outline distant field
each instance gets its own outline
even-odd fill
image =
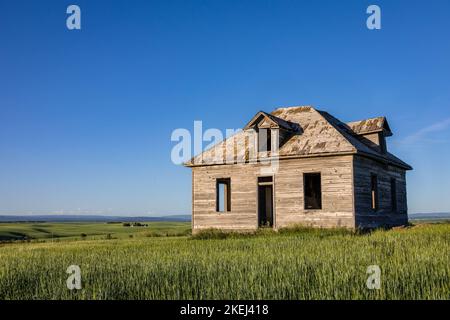
[[[47,234],[40,229],[57,230],[59,235],[73,237],[76,241],[45,242],[17,243],[0,244],[0,299],[450,299],[450,223],[429,225],[424,224],[399,230],[381,231],[361,235],[342,230],[330,230],[304,229],[285,231],[276,234],[267,230],[252,236],[232,235],[222,239],[223,234],[204,235],[204,239],[193,239],[189,237],[146,237],[137,230],[134,238],[129,238],[130,230],[122,231],[123,226],[113,225],[99,225],[70,225],[46,227],[40,224],[25,226],[21,233],[33,235]],[[71,265],[80,265],[82,277],[82,290],[69,291],[66,286],[66,268]],[[378,265],[381,269],[381,290],[370,290],[366,287],[367,269],[371,265]],[[162,234],[186,230],[188,224],[152,223],[147,229],[158,230]],[[89,227],[99,240],[80,240],[77,233],[88,232]],[[106,240],[104,235],[111,231],[117,239]],[[9,232],[2,224],[1,232]]]
[[[190,223],[186,222],[148,222],[142,221],[141,224],[149,224],[145,227],[126,227],[121,223],[74,223],[70,222],[58,223],[0,223],[0,241],[17,240],[22,240],[26,239],[33,240],[66,240],[83,239],[87,240],[100,239],[105,239],[105,237],[115,238],[138,237],[185,235],[190,233]]]

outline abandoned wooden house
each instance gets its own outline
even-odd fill
[[[387,151],[386,138],[393,134],[385,117],[381,117],[347,123],[343,123],[326,112],[318,110],[310,106],[296,107],[280,108],[270,113],[258,112],[242,130],[193,158],[184,165],[192,169],[192,224],[194,233],[202,229],[215,228],[226,230],[254,230],[263,226],[272,227],[276,229],[293,225],[302,225],[320,227],[336,227],[359,228],[390,227],[407,224],[406,170],[413,170],[410,166]]]

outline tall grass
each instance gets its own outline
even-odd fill
[[[307,230],[285,231],[275,234],[269,232],[248,236],[235,235],[219,239],[205,237],[201,239],[156,237],[129,239],[50,243],[10,244],[0,247],[0,299],[450,299],[450,224],[413,227],[402,230],[381,231],[360,235],[342,231],[318,230]],[[71,291],[66,288],[67,267],[73,264],[81,266],[83,290]],[[379,265],[381,269],[381,290],[369,290],[366,286],[367,277],[366,270],[369,265]]]

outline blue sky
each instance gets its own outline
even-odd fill
[[[409,212],[450,211],[450,37],[450,1],[362,1],[266,1],[212,1],[12,1],[0,0],[0,214],[57,213],[148,214],[190,214],[190,170],[173,164],[170,159],[172,131],[177,128],[193,129],[193,120],[202,120],[205,128],[240,128],[259,110],[270,111],[280,106],[311,104],[325,110],[344,121],[356,120],[382,115],[387,116],[394,134],[388,141],[390,150],[413,166],[415,170],[408,173]],[[382,12],[382,29],[374,31],[366,29],[366,8],[371,4],[380,5]],[[66,7],[71,4],[79,5],[82,13],[81,30],[69,31],[66,27]]]

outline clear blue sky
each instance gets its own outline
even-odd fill
[[[259,110],[269,111],[279,106],[311,104],[328,111],[345,122],[381,115],[386,115],[395,134],[389,140],[389,149],[413,166],[415,170],[408,173],[409,212],[450,211],[450,1],[366,1],[362,0],[330,1],[239,1],[235,0],[219,1],[40,1],[0,0],[0,214],[44,213],[163,214],[190,214],[190,170],[173,164],[170,158],[172,129],[193,128],[193,120],[203,120],[204,128],[240,128]],[[66,7],[71,4],[80,5],[82,13],[82,31],[69,31],[66,27]],[[366,28],[366,7],[377,3],[382,9],[382,30],[373,32]]]

